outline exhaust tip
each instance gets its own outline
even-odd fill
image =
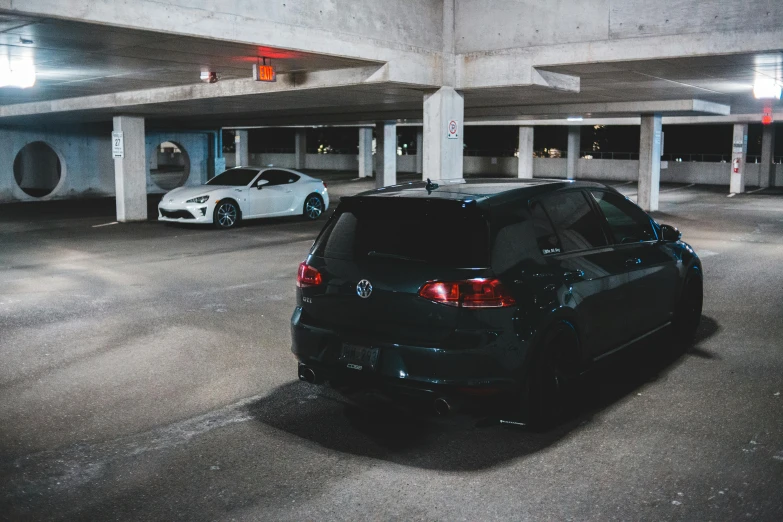
[[[316,376],[314,370],[308,367],[300,368],[299,375],[300,380],[302,380],[312,384],[316,382]]]
[[[435,413],[440,416],[447,415],[452,412],[452,406],[446,398],[439,398],[434,401],[433,405]]]

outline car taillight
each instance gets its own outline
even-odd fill
[[[435,281],[427,282],[419,291],[419,296],[429,300],[451,306],[456,306],[466,308],[495,308],[511,306],[515,304],[515,300],[498,279],[471,279],[470,280],[445,282],[441,281]]]
[[[306,262],[302,262],[299,266],[297,277],[297,286],[301,288],[320,285],[322,281],[322,276],[318,270],[306,264]]]

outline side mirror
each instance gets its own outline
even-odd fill
[[[681,239],[682,235],[680,231],[675,227],[670,225],[662,224],[661,227],[661,240],[668,242],[675,242]]]
[[[262,179],[258,181],[256,185],[257,189],[260,190],[264,187],[263,186],[268,184],[270,180]]]

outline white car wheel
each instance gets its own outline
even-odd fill
[[[217,204],[214,213],[214,222],[215,226],[221,229],[228,229],[234,227],[239,220],[239,210],[236,204],[231,201],[222,201]]]

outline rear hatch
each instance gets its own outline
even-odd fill
[[[456,200],[392,197],[345,198],[313,247],[307,263],[320,272],[323,280],[321,285],[304,289],[303,317],[314,325],[336,331],[346,339],[357,336],[377,342],[413,344],[423,346],[439,345],[459,328],[471,328],[475,315],[464,309],[430,301],[417,295],[422,286],[429,281],[457,281],[490,276],[489,224],[478,205]],[[361,297],[356,286],[366,280],[372,288],[369,296]]]

